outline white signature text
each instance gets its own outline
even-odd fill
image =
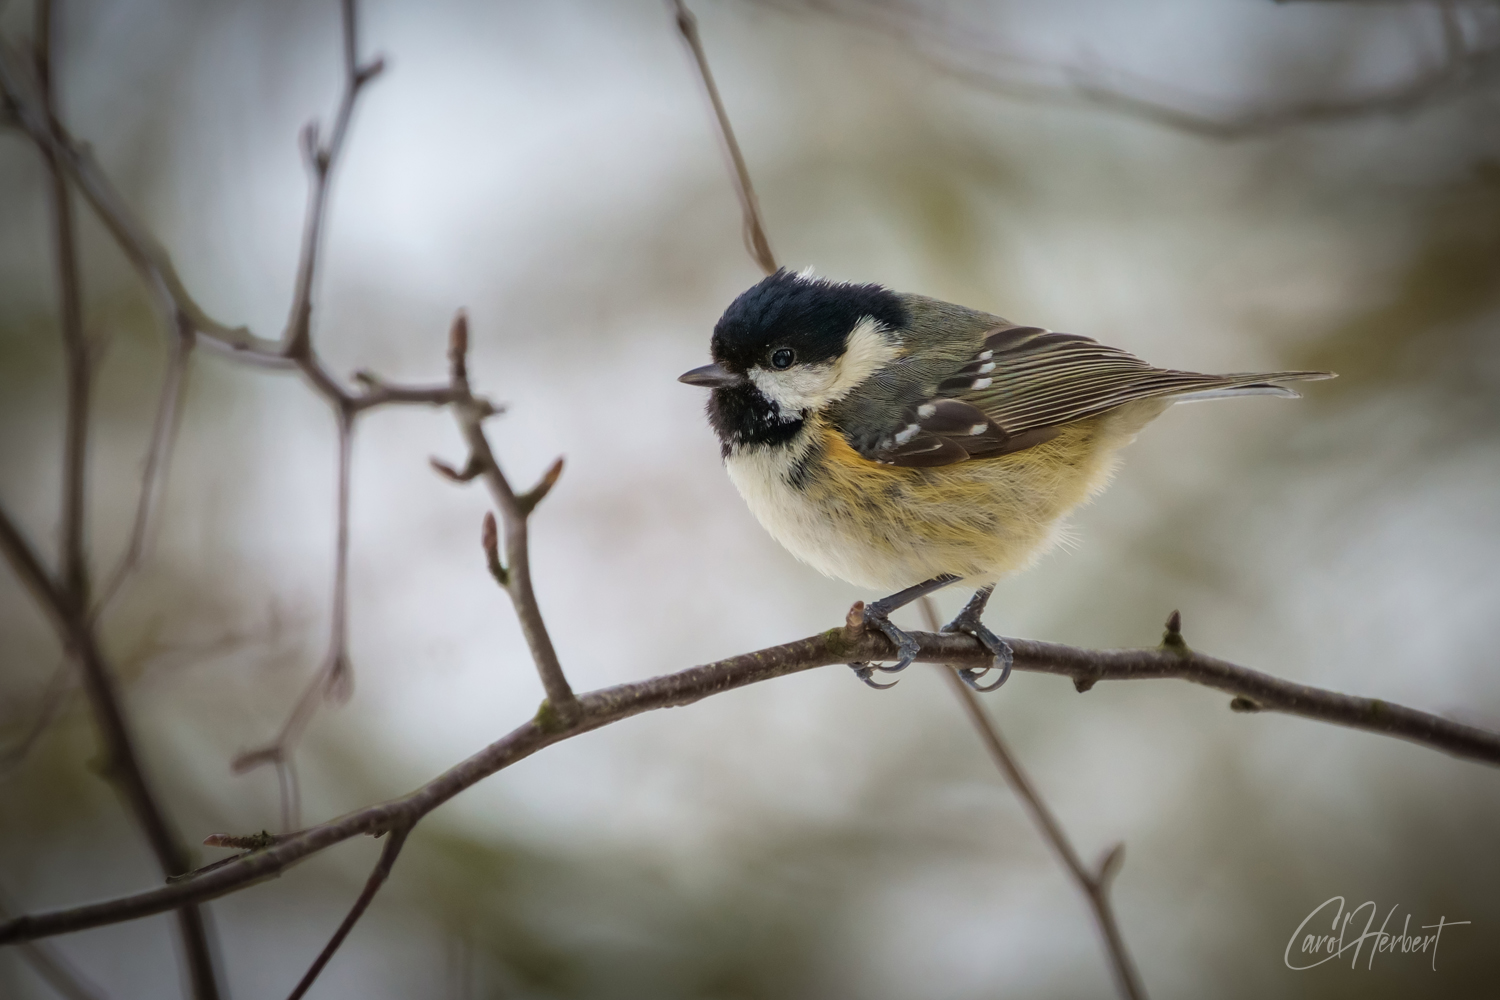
[[[1369,901],[1347,910],[1345,896],[1334,896],[1318,906],[1303,920],[1289,940],[1284,955],[1284,962],[1289,969],[1300,971],[1346,956],[1352,951],[1351,968],[1356,968],[1362,951],[1369,946],[1367,968],[1373,968],[1374,957],[1379,953],[1430,954],[1432,970],[1436,972],[1438,947],[1442,931],[1448,927],[1467,925],[1472,921],[1449,921],[1442,915],[1435,924],[1420,925],[1416,934],[1410,933],[1412,914],[1407,914],[1398,933],[1388,929],[1399,905],[1393,905],[1377,930],[1374,925],[1379,914],[1376,902]],[[1331,933],[1318,933],[1331,912],[1333,920],[1327,925]],[[1362,931],[1358,925],[1359,915],[1368,908]]]

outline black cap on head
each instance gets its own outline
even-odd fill
[[[764,364],[770,353],[786,346],[794,351],[798,363],[815,363],[833,360],[844,351],[850,331],[867,316],[892,329],[906,326],[907,314],[898,295],[879,285],[833,282],[780,269],[737,297],[716,324],[711,349],[714,360],[730,371],[742,374],[757,363]]]

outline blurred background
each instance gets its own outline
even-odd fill
[[[1314,366],[1342,373],[1297,401],[1257,398],[1173,410],[1132,446],[1111,490],[1073,519],[1073,544],[998,589],[987,620],[1000,632],[1090,646],[1152,645],[1175,607],[1192,646],[1284,677],[1500,727],[1500,337],[1500,10],[1487,3],[1436,5],[1175,0],[1032,2],[694,3],[781,262],[936,296],[1121,346],[1161,365],[1211,371]],[[864,593],[799,566],[756,525],[724,475],[699,392],[674,377],[705,360],[712,323],[757,278],[698,80],[662,2],[406,3],[363,2],[363,51],[389,63],[362,99],[334,189],[313,329],[332,369],[440,381],[452,312],[469,309],[476,387],[511,407],[490,435],[513,481],[527,485],[560,453],[567,472],[531,524],[535,582],[565,668],[580,691],[666,672],[831,628]],[[313,991],[327,997],[973,998],[1114,995],[1088,908],[1008,791],[934,668],[915,667],[892,692],[873,692],[835,666],[631,720],[549,749],[467,792],[419,826],[387,886]],[[1294,718],[1230,713],[1227,696],[1174,681],[1104,684],[1081,696],[1062,678],[1019,674],[985,702],[1086,859],[1126,842],[1115,907],[1153,997],[1491,997],[1500,971],[1500,773],[1425,748]],[[274,737],[327,644],[336,454],[332,415],[296,376],[254,371],[200,349],[192,361],[180,435],[146,561],[102,623],[148,763],[184,840],[280,826],[275,773],[231,774],[233,757]],[[295,136],[308,119],[329,120],[340,80],[336,3],[129,1],[60,5],[62,112],[170,250],[192,294],[216,317],[273,337],[286,319],[306,191]],[[295,754],[307,823],[407,791],[531,716],[542,693],[507,601],[487,575],[477,539],[486,496],[433,476],[426,458],[464,459],[450,415],[388,408],[363,420],[354,446],[351,584],[353,698],[319,712]],[[9,571],[0,574],[0,890],[14,911],[64,906],[158,885],[156,864],[95,765],[97,738],[48,624]],[[0,499],[55,558],[64,394],[43,171],[32,145],[0,132]],[[165,338],[133,273],[92,216],[81,210],[87,331],[101,350],[90,460],[92,565],[101,576],[124,545],[166,354]],[[284,996],[337,925],[378,852],[361,839],[212,905],[229,996]],[[1446,929],[1438,957],[1383,954],[1292,973],[1282,954],[1303,917],[1333,895]],[[171,920],[161,917],[54,939],[60,953],[109,997],[171,997],[181,990]],[[15,949],[0,950],[0,995],[55,996]],[[30,33],[30,5],[10,3],[0,26],[14,44]]]

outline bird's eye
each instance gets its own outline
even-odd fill
[[[770,358],[772,366],[777,369],[782,370],[789,368],[793,363],[795,356],[793,350],[786,348],[775,350]]]

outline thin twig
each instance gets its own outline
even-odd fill
[[[308,200],[291,307],[278,354],[293,363],[333,411],[337,426],[338,474],[334,579],[332,586],[329,648],[319,669],[309,681],[274,741],[241,754],[231,763],[237,774],[263,764],[276,765],[284,825],[298,822],[298,797],[295,774],[290,765],[290,754],[320,704],[327,700],[345,700],[352,687],[352,671],[348,654],[348,575],[351,454],[356,418],[366,410],[392,403],[444,404],[450,400],[443,390],[389,385],[367,372],[357,376],[361,391],[348,391],[329,371],[314,347],[311,329],[313,295],[331,180],[345,143],[354,109],[362,89],[384,69],[380,57],[362,66],[358,59],[358,20],[355,0],[340,0],[344,86],[329,139],[322,143],[316,122],[307,124],[302,134],[303,151],[310,177]]]
[[[66,1000],[107,1000],[104,991],[85,976],[56,948],[45,942],[28,942],[19,946],[20,953],[38,975],[55,991]],[[9,898],[0,892],[0,919],[9,918],[12,908]]]
[[[53,617],[62,625],[58,635],[78,665],[106,749],[107,775],[122,791],[166,875],[186,870],[186,859],[139,761],[111,670],[98,647],[89,620],[89,571],[87,555],[87,445],[92,373],[92,352],[83,331],[81,278],[70,187],[55,146],[42,142],[38,146],[48,174],[60,301],[60,320],[67,372],[60,577],[49,579],[9,518],[0,511],[6,553],[19,573],[30,574],[29,587],[54,605]],[[208,929],[197,906],[184,906],[177,913],[192,994],[200,1000],[217,1000],[218,987]],[[39,0],[36,9],[36,36],[34,44],[35,90],[47,127],[59,120],[55,102],[53,10],[51,0]]]
[[[348,649],[348,575],[353,438],[357,418],[368,409],[391,404],[445,405],[469,398],[466,387],[406,387],[389,384],[364,371],[355,376],[364,388],[360,395],[338,396],[334,401],[338,433],[338,458],[334,574],[330,604],[330,633],[328,649],[319,668],[305,686],[278,734],[271,742],[239,754],[230,764],[234,773],[243,773],[263,765],[276,766],[284,830],[300,825],[300,792],[290,756],[322,703],[346,701],[352,689],[353,671]],[[495,408],[475,402],[488,413]]]
[[[529,569],[528,519],[536,506],[556,482],[562,468],[562,459],[557,459],[532,490],[519,496],[513,491],[490,446],[483,429],[483,420],[495,412],[493,405],[471,394],[467,370],[468,330],[466,314],[458,312],[450,329],[450,378],[454,392],[462,398],[452,408],[470,452],[467,467],[483,477],[499,509],[504,531],[505,564],[496,577],[509,595],[552,710],[565,719],[573,717],[578,702],[566,678],[537,603]],[[448,477],[462,482],[466,475],[447,469]],[[498,563],[498,540],[491,560],[493,573]],[[442,470],[448,467],[435,463]]]
[[[944,665],[938,668],[959,700],[990,754],[1043,836],[1054,850],[1088,901],[1104,941],[1117,989],[1126,1000],[1144,1000],[1146,994],[1118,927],[1109,896],[1112,879],[1123,859],[1123,844],[1118,844],[1107,853],[1097,873],[1090,871],[1080,859],[1061,825],[1043,800],[1002,737],[997,724],[985,709],[979,697],[950,666]],[[935,632],[941,627],[935,604],[929,595],[920,600],[921,611],[929,629]]]
[[[246,327],[231,327],[212,318],[193,299],[180,280],[168,254],[132,210],[95,161],[88,147],[71,136],[62,125],[46,113],[37,85],[24,60],[17,56],[5,41],[0,38],[0,92],[13,111],[16,122],[36,144],[54,156],[141,275],[166,321],[183,316],[196,333],[234,354],[279,367],[291,367],[291,362],[282,357],[280,343],[253,335]]]
[[[761,218],[758,203],[744,159],[708,63],[698,30],[696,19],[683,0],[670,0],[678,30],[693,55],[698,72],[713,109],[720,139],[729,162],[731,176],[743,215],[743,234],[747,251],[767,275],[778,269]]]
[[[578,713],[566,721],[545,702],[536,717],[408,795],[361,809],[281,839],[276,845],[200,877],[113,900],[25,916],[0,924],[0,945],[142,918],[188,903],[216,898],[278,873],[294,863],[352,837],[414,825],[423,816],[485,778],[553,744],[648,711],[689,704],[736,688],[827,665],[895,658],[895,649],[881,633],[849,625],[793,642],[639,682],[601,689],[577,697]],[[1490,765],[1500,766],[1500,735],[1409,708],[1290,682],[1186,649],[1178,640],[1153,649],[1093,650],[1011,637],[1015,669],[1069,677],[1082,690],[1102,680],[1181,679],[1233,694],[1265,711],[1277,711],[1394,737]],[[919,661],[976,667],[990,664],[991,656],[969,635],[915,632]]]
[[[1052,843],[1079,884],[1090,903],[1103,936],[1117,986],[1126,1000],[1142,1000],[1145,994],[1126,949],[1109,904],[1106,882],[1092,878],[1083,868],[1065,835],[1020,769],[976,695],[951,666],[940,666],[940,670],[959,696],[969,716],[1017,794],[1023,800],[1044,835]],[[710,96],[721,134],[731,154],[732,169],[744,212],[747,237],[753,231],[759,240],[747,240],[747,249],[769,274],[775,270],[761,225],[750,180],[714,82],[694,20],[682,0],[673,0],[680,32],[693,52],[704,84]],[[932,632],[937,632],[940,626],[935,605],[930,596],[921,598],[921,610]],[[502,574],[492,557],[492,573]],[[486,522],[487,541],[491,533],[491,522]],[[852,617],[849,628],[858,627]]]
[[[66,405],[61,528],[61,581],[69,598],[79,608],[87,605],[89,580],[86,550],[86,497],[87,441],[92,375],[91,352],[83,330],[81,278],[71,191],[55,154],[49,147],[39,148],[45,165],[50,202],[59,302],[59,321],[66,366]],[[57,118],[53,60],[52,3],[48,0],[37,0],[33,57],[43,111],[51,121]]]
[[[357,62],[357,15],[354,0],[341,0],[341,23],[344,59],[344,85],[329,142],[320,144],[317,123],[310,123],[303,131],[303,150],[311,178],[308,203],[292,305],[282,340],[284,354],[303,362],[310,361],[310,320],[312,308],[312,293],[325,218],[330,179],[343,147],[356,102],[362,89],[384,69],[383,59],[378,58],[363,66]]]
[[[332,407],[338,426],[340,462],[336,553],[328,653],[273,743],[238,757],[236,771],[269,762],[277,765],[285,822],[296,823],[298,795],[287,758],[321,701],[348,693],[352,674],[348,658],[347,595],[349,460],[355,417],[373,408],[392,404],[448,405],[456,400],[452,386],[406,386],[391,384],[365,372],[356,376],[360,389],[348,390],[331,374],[313,346],[311,331],[313,293],[332,176],[345,144],[357,100],[364,87],[383,70],[383,59],[358,62],[358,19],[354,0],[340,0],[344,86],[327,143],[321,142],[315,123],[303,131],[303,147],[311,179],[289,319],[278,341],[257,337],[244,328],[232,328],[209,317],[188,294],[167,255],[97,166],[87,148],[71,137],[51,112],[45,77],[39,81],[0,39],[0,92],[18,121],[53,164],[79,187],[152,291],[174,337],[129,543],[120,564],[111,572],[95,613],[111,600],[143,556],[154,501],[175,437],[187,352],[199,336],[228,349],[235,358],[273,367],[297,369]],[[81,444],[74,448],[85,394],[70,393],[69,468],[80,488],[64,491],[69,504],[64,538],[81,538],[82,520],[72,499],[81,494]],[[74,369],[69,388],[84,382]],[[82,579],[71,570],[69,580]]]
[[[194,334],[182,314],[177,315],[176,336],[171,338],[167,363],[141,477],[141,484],[130,536],[125,552],[111,573],[94,606],[92,616],[97,619],[118,593],[124,582],[138,567],[145,554],[147,537],[156,500],[164,486],[168,467],[180,426],[180,416],[191,350],[195,342]]]
[[[290,754],[319,705],[324,701],[346,701],[352,686],[352,669],[348,655],[348,568],[353,414],[341,408],[338,412],[338,444],[335,563],[331,600],[329,645],[321,667],[304,691],[274,742],[266,747],[241,754],[231,765],[237,774],[264,763],[274,763],[278,769],[278,780],[282,792],[283,824],[289,828],[298,821],[298,800],[295,775],[287,766]]]
[[[50,576],[7,512],[0,507],[0,550],[56,627],[60,640],[78,666],[104,748],[104,774],[120,791],[142,829],[164,875],[170,876],[189,870],[188,858],[165,814],[136,752],[134,740],[115,683],[115,674],[98,645],[84,608],[77,606]],[[178,909],[177,918],[193,994],[199,1000],[214,1000],[219,995],[212,948],[204,918],[194,903],[188,902]]]
[[[301,803],[300,786],[294,758],[289,754],[284,754],[275,761],[282,832],[291,832],[301,826]]]
[[[1068,64],[978,45],[924,26],[920,17],[893,17],[872,5],[851,5],[818,0],[756,0],[763,5],[786,11],[808,9],[880,32],[900,43],[929,65],[968,84],[1011,98],[1031,102],[1095,107],[1211,139],[1230,141],[1265,136],[1296,127],[1322,125],[1410,113],[1463,92],[1470,83],[1500,69],[1500,46],[1466,49],[1462,31],[1450,4],[1436,4],[1445,46],[1444,60],[1394,86],[1345,97],[1315,97],[1278,106],[1220,115],[1144,95],[1151,90],[1161,92],[1163,85],[1104,67]]]
[[[327,657],[327,677],[325,691],[329,697],[342,701],[347,700],[352,684],[352,670],[349,663],[348,644],[348,570],[350,539],[351,473],[353,438],[353,415],[341,410],[338,422],[337,498],[335,564],[329,646]]]
[[[396,827],[386,835],[386,841],[379,859],[359,896],[344,920],[289,996],[288,1000],[299,1000],[305,994],[367,908],[389,875],[409,832],[409,827]]]
[[[352,412],[357,414],[369,409],[392,404],[414,404],[436,406],[446,406],[461,400],[451,384],[422,386],[407,386],[389,383],[378,376],[367,371],[355,372],[354,378],[360,385],[362,392],[349,398],[349,406]]]

